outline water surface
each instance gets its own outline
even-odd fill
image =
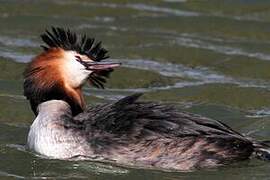
[[[237,130],[252,137],[266,140],[270,139],[270,12],[270,0],[238,0],[216,1],[170,0],[137,1],[117,0],[46,0],[38,1],[0,0],[0,147],[0,175],[3,179],[12,178],[25,178],[102,179],[162,179],[166,180],[183,179],[268,179],[270,164],[255,160],[246,161],[227,167],[209,170],[200,170],[193,172],[165,172],[153,170],[135,169],[106,164],[53,160],[38,156],[25,150],[25,145],[27,133],[34,117],[25,98],[22,94],[22,73],[27,63],[34,56],[41,52],[39,35],[47,28],[54,26],[68,27],[79,33],[85,33],[102,41],[104,45],[110,52],[111,60],[123,62],[123,67],[115,71],[108,84],[106,90],[99,90],[87,86],[84,90],[88,103],[93,105],[104,102],[110,102],[135,92],[144,92],[143,100],[149,100],[174,103],[184,110],[220,120],[228,124]]]

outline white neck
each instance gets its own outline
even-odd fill
[[[38,115],[36,118],[36,120],[47,121],[45,122],[52,121],[56,121],[61,120],[60,116],[67,114],[70,114],[71,116],[71,111],[70,107],[68,103],[62,100],[52,100],[41,103],[38,107]]]
[[[28,140],[27,144],[30,149],[37,152],[37,153],[51,157],[60,158],[67,158],[73,156],[73,154],[70,154],[67,150],[68,146],[63,145],[63,144],[67,137],[65,135],[66,131],[64,127],[64,123],[72,118],[70,107],[67,103],[61,100],[52,100],[40,104],[38,107],[38,111],[39,111],[38,115],[31,126],[28,136]]]

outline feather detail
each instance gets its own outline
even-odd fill
[[[78,52],[80,54],[85,55],[94,61],[99,62],[110,57],[107,55],[108,51],[104,48],[102,46],[102,41],[96,42],[94,38],[90,38],[85,35],[80,36],[68,29],[61,28],[57,27],[52,27],[51,30],[52,31],[46,30],[44,34],[40,35],[43,41],[46,45],[41,45],[45,52],[53,48],[60,48],[64,50],[69,50]],[[105,78],[108,78],[110,73],[113,72],[113,69],[110,69],[106,70],[102,70],[98,72],[94,72],[89,78],[89,84],[96,87],[97,88],[101,88],[103,89],[106,82]]]

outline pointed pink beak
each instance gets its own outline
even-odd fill
[[[92,63],[87,63],[87,68],[88,70],[97,71],[109,69],[115,68],[120,66],[121,64],[121,63],[105,62],[90,62]]]

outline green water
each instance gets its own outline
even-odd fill
[[[89,104],[94,104],[112,101],[136,92],[144,92],[143,100],[150,100],[174,103],[185,110],[223,121],[242,133],[258,139],[270,140],[270,9],[270,0],[228,0],[224,1],[214,0],[210,1],[204,0],[156,0],[148,1],[106,0],[102,1],[96,0],[64,0],[38,1],[0,0],[0,162],[0,175],[2,179],[27,178],[102,179],[159,179],[169,180],[178,179],[269,179],[269,173],[270,163],[252,160],[217,169],[205,170],[200,170],[193,172],[166,172],[150,170],[126,168],[108,164],[100,164],[89,162],[72,162],[46,159],[24,150],[28,130],[34,117],[27,102],[22,94],[22,73],[27,62],[35,55],[41,52],[39,35],[52,25],[68,27],[80,33],[84,33],[103,41],[104,46],[110,50],[110,55],[113,61],[119,61],[123,63],[123,67],[115,71],[108,84],[106,90],[98,90],[88,86],[84,89]]]

